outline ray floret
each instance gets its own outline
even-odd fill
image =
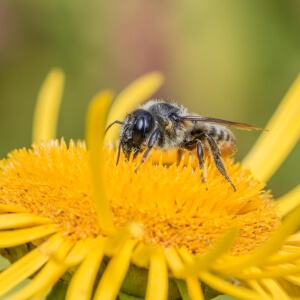
[[[299,139],[300,135],[300,124],[299,120],[300,110],[300,74],[298,76],[286,94],[284,98],[270,120],[266,127],[268,131],[264,131],[259,138],[242,163],[247,167],[250,168],[253,174],[259,179],[266,182],[271,177],[291,151]]]
[[[62,97],[63,89],[65,78],[64,74],[61,70],[56,68],[51,71],[48,75],[44,83],[39,92],[39,93],[35,110],[33,124],[33,133],[32,138],[33,142],[38,142],[50,140],[56,138],[56,127],[60,105]]]

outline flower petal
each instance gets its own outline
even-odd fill
[[[300,286],[300,275],[287,275],[289,276],[285,276],[284,278],[298,286]]]
[[[110,110],[107,121],[107,126],[116,120],[123,120],[127,113],[131,112],[137,105],[143,102],[149,98],[154,93],[159,89],[163,82],[164,78],[162,74],[158,72],[153,72],[140,77],[124,89],[116,98]],[[108,132],[105,139],[107,141],[114,141],[117,139],[119,131],[117,127],[112,127]]]
[[[61,99],[62,97],[63,89],[65,78],[64,73],[59,69],[53,69],[48,75],[46,79],[39,92],[38,98],[36,106],[34,115],[33,130],[33,135],[32,140],[37,143],[56,138],[56,133],[57,121]]]
[[[16,214],[4,214],[0,215],[0,229],[9,229],[27,227],[45,224],[53,222],[53,220],[38,216],[33,214],[25,213],[20,213]]]
[[[88,239],[85,239],[77,241],[71,252],[69,254],[63,261],[63,263],[69,266],[71,266],[78,265],[86,256],[90,250],[93,244],[94,240],[90,238],[86,238]]]
[[[41,245],[30,252],[14,263],[0,274],[0,297],[24,280],[28,278],[43,266],[49,259],[51,254],[62,244],[63,240],[61,234],[57,234],[49,238],[49,240],[45,242]]]
[[[155,250],[154,246],[152,245],[141,243],[139,243],[134,250],[134,251],[132,255],[132,262],[139,267],[148,268],[150,259]]]
[[[2,248],[15,246],[23,244],[46,236],[59,230],[59,227],[55,224],[46,224],[48,225],[43,225],[24,229],[14,230],[4,231],[0,231],[0,247]]]
[[[105,238],[99,237],[94,241],[94,245],[89,253],[78,268],[72,278],[66,296],[66,300],[79,299],[83,300],[87,300],[91,299],[92,292],[96,276],[103,258],[104,254],[104,250]]]
[[[110,261],[102,276],[94,296],[94,300],[102,300],[100,299],[112,300],[116,299],[118,293],[127,271],[129,267],[133,249],[137,241],[132,240],[128,239],[121,248],[119,253],[114,256]]]
[[[273,265],[278,265],[283,263],[287,263],[298,260],[300,259],[300,251],[299,253],[300,248],[298,246],[295,250],[295,252],[293,253],[283,251],[279,251],[279,253],[277,254],[275,254],[268,258],[267,259],[264,264],[264,266]]]
[[[196,277],[188,277],[186,280],[187,285],[190,297],[192,298],[190,299],[204,300],[204,298],[200,285],[199,279]]]
[[[150,263],[148,281],[146,295],[145,300],[166,300],[168,291],[168,274],[166,260],[162,252],[158,250],[151,256]]]
[[[201,280],[206,284],[214,289],[233,296],[239,299],[243,299],[254,300],[261,299],[259,294],[249,289],[240,286],[236,286],[208,272],[202,272],[199,276],[200,280]]]
[[[300,233],[298,232],[289,236],[288,237],[285,242],[285,245],[283,246],[287,246],[291,245],[291,247],[298,246],[300,246]],[[298,247],[297,247],[298,249],[300,248]]]
[[[89,152],[92,176],[93,195],[98,217],[99,224],[105,233],[110,234],[115,231],[112,219],[112,214],[107,196],[106,197],[103,169],[104,164],[103,141],[103,137],[105,128],[106,115],[113,95],[108,91],[104,91],[95,96],[90,104],[87,115],[86,134],[86,139]]]
[[[1,204],[0,202],[0,212],[6,212],[4,213],[12,212],[17,213],[28,212],[25,208],[19,205],[11,204]]]
[[[204,255],[198,256],[196,256],[196,258],[193,264],[187,267],[187,272],[191,272],[192,273],[197,274],[201,271],[207,270],[207,269],[213,265],[213,262],[223,254],[227,252],[228,248],[229,249],[237,235],[237,231],[236,228],[234,228],[225,233],[224,235],[209,252]]]
[[[300,297],[300,287],[297,285],[296,285],[285,279],[277,279],[278,283],[282,286],[287,293],[288,295],[292,297],[292,299],[299,299]]]
[[[183,278],[185,277],[181,275],[184,271],[184,264],[179,254],[174,247],[170,247],[172,248],[167,248],[165,251],[165,255],[167,263],[174,276],[177,278]]]
[[[14,300],[18,299],[22,300],[29,299],[36,294],[43,291],[46,291],[54,285],[57,281],[67,270],[69,266],[62,264],[55,259],[51,259],[33,279],[30,283],[29,283],[23,288],[19,290],[5,300]],[[69,240],[65,240],[63,243],[55,253],[59,257],[65,257],[71,249],[74,243]]]
[[[262,279],[261,282],[264,287],[269,291],[272,296],[273,299],[289,300],[291,299],[288,295],[282,288],[276,280],[270,279]]]
[[[264,278],[279,278],[284,276],[287,275],[299,274],[300,272],[300,265],[294,265],[290,263],[286,263],[288,264],[283,264],[276,266],[270,267],[263,270],[261,272],[254,275],[252,273],[250,276],[255,279]],[[244,275],[243,277],[239,275],[239,277],[244,278]]]
[[[263,132],[244,160],[242,164],[250,169],[256,178],[262,181],[267,181],[271,177],[291,151],[299,139],[300,135],[300,124],[299,120],[300,110],[300,74],[288,91],[284,98],[266,127],[267,131]]]
[[[277,203],[279,208],[279,212],[283,218],[285,216],[294,209],[300,204],[300,185],[299,185],[291,191],[277,200]]]
[[[243,269],[252,265],[258,265],[262,263],[271,255],[278,250],[278,249],[290,234],[294,233],[298,229],[300,225],[300,217],[299,219],[300,211],[300,206],[299,206],[284,219],[283,223],[268,241],[262,246],[254,251],[250,254],[238,257],[229,258],[228,262],[224,261],[222,265],[214,266],[215,269],[217,267],[218,271],[224,272],[224,274],[233,274],[239,270],[243,270]]]
[[[271,299],[271,298],[266,292],[259,282],[255,280],[248,280],[246,281],[249,286],[250,287],[255,291],[259,293],[261,296],[260,300],[261,299]]]
[[[170,268],[175,272],[174,274],[180,278],[192,277],[199,274],[202,271],[204,271],[213,266],[216,259],[218,258],[226,252],[232,244],[237,234],[236,228],[233,228],[226,233],[216,244],[208,253],[199,255],[192,255],[185,247],[178,250],[184,262],[184,268],[171,250],[166,254],[168,263],[170,264]]]

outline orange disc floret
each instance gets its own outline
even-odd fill
[[[236,193],[224,177],[220,174],[215,165],[208,157],[205,162],[207,169],[207,185],[201,183],[201,172],[195,158],[185,156],[179,165],[174,164],[177,158],[175,150],[173,156],[169,153],[160,153],[161,157],[159,161],[157,154],[153,155],[154,161],[150,159],[135,173],[139,158],[134,162],[126,163],[122,158],[117,168],[112,167],[116,160],[114,156],[108,155],[106,174],[109,196],[117,225],[124,224],[130,220],[143,224],[145,233],[143,239],[145,243],[159,244],[164,246],[185,247],[194,253],[203,253],[209,250],[222,235],[232,227],[237,227],[240,232],[230,252],[235,255],[246,253],[263,244],[280,224],[276,203],[269,192],[263,190],[264,184],[254,179],[249,171],[244,169],[238,164],[234,164],[232,159],[225,161],[226,168],[231,179],[237,188]],[[168,162],[168,167],[164,166],[164,161]]]
[[[104,168],[107,194],[111,205],[115,225],[119,227],[133,221],[143,224],[144,233],[141,238],[144,243],[158,244],[164,247],[185,247],[194,253],[203,253],[210,249],[214,244],[229,228],[236,227],[240,229],[235,242],[230,251],[234,255],[246,253],[263,244],[280,224],[277,208],[269,192],[263,191],[264,185],[253,178],[249,172],[231,160],[226,161],[226,168],[237,189],[235,193],[231,186],[220,174],[213,163],[207,160],[207,186],[201,182],[201,172],[192,158],[182,161],[179,165],[173,164],[166,166],[162,163],[163,157],[156,165],[150,157],[141,167],[138,173],[134,172],[140,160],[125,162],[122,155],[118,166],[115,166],[116,152],[112,150],[105,150],[106,162]],[[92,196],[91,175],[88,152],[82,142],[71,142],[68,147],[64,141],[53,141],[39,145],[34,145],[31,150],[22,149],[11,152],[7,159],[0,161],[0,204],[18,204],[34,214],[53,219],[61,227],[65,234],[80,239],[103,234],[98,223]],[[176,156],[168,158],[175,161]]]

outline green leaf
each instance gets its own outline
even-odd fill
[[[177,286],[181,295],[182,299],[183,300],[190,300],[190,295],[189,297],[187,286],[185,281],[177,279],[173,279]]]
[[[46,298],[48,300],[64,300],[66,297],[67,287],[68,289],[68,284],[62,281],[58,281],[54,286]]]
[[[144,298],[141,298],[128,295],[124,293],[122,293],[120,292],[118,296],[118,299],[121,300],[144,300]]]
[[[7,268],[10,264],[9,260],[0,255],[0,271],[1,271]]]

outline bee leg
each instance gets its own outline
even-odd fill
[[[216,165],[219,171],[226,179],[231,185],[233,188],[235,192],[236,190],[236,188],[229,177],[226,170],[221,158],[220,152],[218,147],[216,143],[212,137],[208,134],[204,134],[207,140],[213,157]]]
[[[137,156],[140,151],[140,149],[138,149],[134,151],[133,156],[133,160],[135,160]]]
[[[200,140],[198,140],[196,144],[197,150],[197,155],[199,166],[199,167],[202,171],[201,177],[202,183],[206,184],[206,171],[204,161],[204,153],[202,144]],[[207,191],[207,187],[206,185],[206,189]]]
[[[177,164],[179,165],[181,161],[183,158],[183,150],[182,149],[178,149],[177,152]]]
[[[203,135],[200,136],[182,144],[181,147],[188,150],[194,150],[196,147],[197,153],[197,157],[199,165],[199,167],[202,171],[201,178],[202,184],[203,182],[206,186],[206,190],[208,189],[206,183],[206,170],[204,162],[204,152],[202,143],[201,138],[203,138]]]
[[[118,151],[117,155],[116,166],[118,165],[120,156],[121,146],[121,142],[119,142]]]
[[[161,130],[158,128],[154,130],[154,131],[151,135],[149,140],[147,148],[143,154],[141,161],[138,166],[135,170],[135,172],[136,174],[139,168],[145,161],[150,151],[155,144],[157,142],[161,135]]]

